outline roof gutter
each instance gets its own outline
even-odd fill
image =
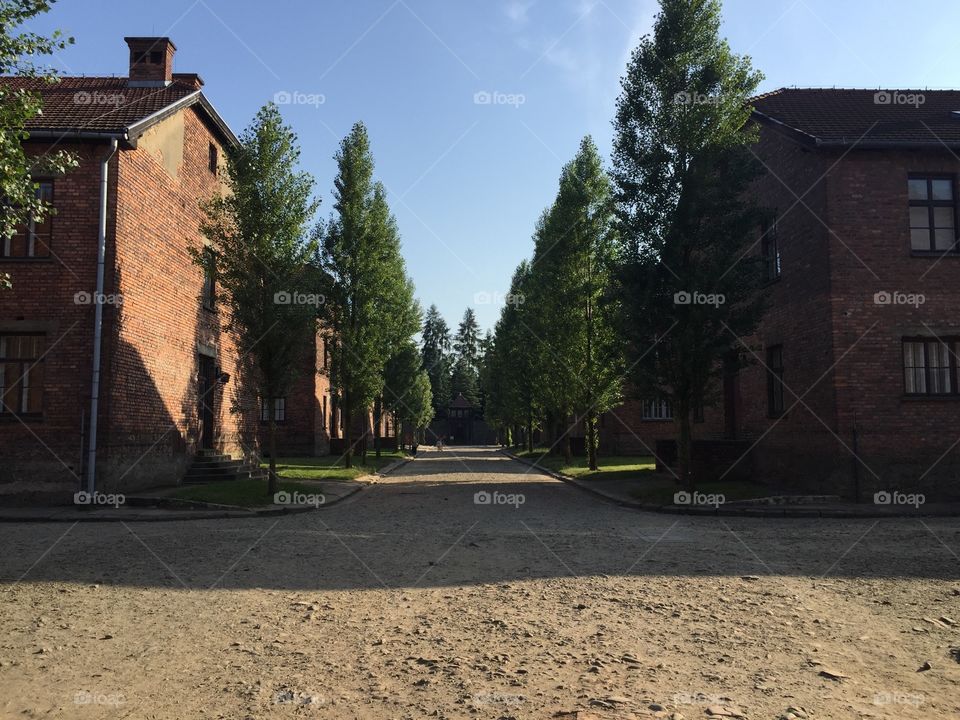
[[[108,205],[108,179],[109,163],[118,148],[117,137],[112,137],[110,144],[110,149],[101,160],[97,269],[96,292],[94,296],[95,320],[94,326],[90,415],[90,428],[88,440],[87,476],[87,492],[91,497],[96,491],[96,465],[101,357],[103,312],[107,213]]]
[[[68,138],[98,140],[118,140],[129,141],[129,135],[126,129],[122,132],[101,131],[73,130],[38,129],[27,130],[28,135],[28,139],[61,139]]]

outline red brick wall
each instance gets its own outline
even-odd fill
[[[58,211],[52,221],[51,258],[40,260],[0,260],[0,271],[12,275],[14,290],[0,291],[0,332],[45,332],[47,349],[44,360],[43,418],[19,420],[10,417],[0,419],[0,495],[74,491],[79,488],[83,461],[82,434],[88,426],[94,305],[75,303],[75,293],[95,291],[99,203],[100,160],[108,152],[106,143],[60,143],[56,147],[76,153],[81,165],[63,177],[54,179],[54,204]],[[48,151],[48,143],[26,143],[27,153],[35,155]],[[109,327],[113,306],[104,306],[105,325]],[[115,188],[115,160],[111,165],[111,188]],[[109,207],[111,216],[115,207],[112,192]],[[108,283],[106,293],[112,292]]]
[[[214,196],[220,185],[208,166],[209,143],[220,144],[193,108],[184,111],[184,157],[175,177],[171,176],[154,153],[143,147],[122,150],[119,155],[114,281],[123,301],[104,374],[109,379],[105,406],[104,485],[125,488],[178,481],[198,447],[198,346],[215,349],[217,363],[232,379],[216,391],[217,429],[215,447],[237,457],[256,450],[254,423],[256,408],[242,388],[234,339],[224,331],[225,314],[204,309],[199,301],[204,275],[191,261],[187,248],[202,246],[200,200]]]
[[[929,258],[911,255],[907,185],[908,173],[960,173],[960,160],[945,149],[936,151],[851,151],[831,174],[828,183],[829,221],[837,234],[854,252],[848,251],[839,241],[831,243],[833,336],[836,348],[853,348],[837,366],[837,402],[841,437],[850,438],[855,424],[859,438],[861,485],[868,491],[878,488],[903,489],[918,488],[927,492],[956,491],[960,485],[960,452],[953,445],[957,440],[956,420],[960,415],[960,397],[910,399],[904,396],[901,337],[916,335],[960,335],[960,257]],[[924,294],[925,302],[920,306],[875,304],[874,294],[882,291]]]
[[[832,433],[839,433],[835,408],[833,363],[844,348],[836,349],[831,331],[831,249],[838,241],[829,237],[827,184],[836,158],[804,148],[774,131],[764,128],[755,150],[767,167],[767,174],[755,184],[755,198],[759,205],[777,212],[778,222],[777,234],[782,264],[781,278],[767,286],[768,308],[757,337],[744,340],[751,350],[743,353],[751,365],[739,372],[736,411],[739,437],[757,442],[754,452],[756,480],[775,486],[801,487],[825,492],[836,485],[849,471],[852,458]],[[778,420],[768,417],[766,354],[767,347],[782,344],[785,413]],[[840,436],[847,445],[851,438]],[[759,242],[753,252],[760,254]]]
[[[329,391],[329,379],[324,367],[324,340],[319,334],[315,340],[312,351],[305,359],[302,372],[285,399],[285,421],[277,423],[277,456],[321,456],[329,453],[329,421],[331,410]],[[267,422],[260,422],[259,434],[261,446],[266,452],[269,447],[269,428]]]

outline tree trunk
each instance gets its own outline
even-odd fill
[[[378,396],[374,402],[374,438],[375,454],[376,458],[381,458],[381,425],[383,413],[382,410],[382,399]]]
[[[526,434],[526,442],[528,451],[531,453],[533,452],[533,423],[532,416],[528,415],[527,421]]]
[[[344,390],[344,394],[343,405],[341,409],[341,415],[343,423],[344,455],[344,464],[345,468],[353,468],[353,442],[352,419],[352,403],[349,391]]]
[[[678,456],[680,471],[680,483],[691,492],[695,489],[695,483],[692,475],[691,460],[691,453],[692,445],[690,415],[688,404],[683,400],[678,408],[680,413],[679,422]]]
[[[595,414],[591,412],[587,418],[587,448],[589,469],[595,472],[598,468],[597,447],[597,422]]]
[[[274,496],[278,491],[278,480],[276,468],[276,429],[275,414],[276,398],[271,397],[269,404],[269,450],[270,454],[267,493],[268,497]]]

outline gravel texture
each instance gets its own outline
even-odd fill
[[[157,523],[5,524],[0,527],[0,713],[3,718],[445,718],[819,718],[960,718],[960,524],[955,518],[867,520],[712,518],[650,514],[618,507],[486,449],[430,450],[379,483],[324,511],[270,518]]]

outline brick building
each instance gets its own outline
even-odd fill
[[[771,304],[757,337],[746,339],[751,366],[725,377],[717,406],[705,410],[704,424],[695,426],[696,436],[743,441],[754,478],[771,485],[864,497],[878,489],[915,489],[942,496],[960,495],[960,443],[955,426],[960,414],[958,355],[960,348],[960,248],[958,244],[958,178],[960,167],[960,91],[877,92],[872,90],[784,89],[756,98],[754,117],[761,134],[754,150],[768,170],[755,187],[757,203],[773,212],[773,220],[757,230],[755,250],[763,259]],[[668,406],[632,401],[604,418],[605,443],[635,453],[675,434]]]
[[[234,340],[224,331],[225,317],[216,307],[214,290],[191,260],[187,248],[202,246],[200,201],[222,190],[218,172],[226,150],[238,140],[203,94],[199,75],[173,73],[174,45],[168,38],[126,38],[130,53],[129,77],[71,77],[51,86],[25,78],[0,78],[4,84],[40,92],[44,111],[28,125],[27,153],[36,156],[56,148],[76,152],[81,166],[61,177],[38,177],[38,191],[51,199],[57,213],[41,226],[26,227],[11,240],[0,243],[0,270],[10,273],[14,287],[0,296],[0,496],[74,492],[88,476],[94,448],[97,490],[131,489],[179,481],[199,451],[208,448],[237,457],[254,455],[258,449],[259,401],[242,388]],[[286,403],[285,451],[324,452],[328,425],[327,381],[311,361],[296,394]],[[98,296],[98,246],[104,249],[102,293]],[[98,392],[94,392],[95,347],[100,344]],[[91,443],[91,408],[96,404],[96,443]],[[98,312],[102,313],[102,333],[98,344],[94,332]],[[316,357],[323,356],[323,342],[318,338]]]

